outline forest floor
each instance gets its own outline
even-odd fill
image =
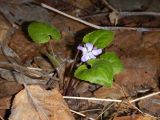
[[[158,0],[134,0],[136,1],[128,0],[71,0],[37,0],[36,2],[32,0],[9,0],[11,1],[0,0],[0,44],[1,48],[0,53],[0,120],[57,120],[143,120],[156,120],[160,119],[160,45],[160,1]],[[81,23],[81,21],[77,21],[50,10],[41,6],[40,3],[43,3],[63,12],[67,14],[101,27],[110,26],[115,34],[113,42],[105,51],[115,51],[121,60],[124,66],[124,71],[118,74],[114,78],[114,82],[112,87],[105,87],[80,80],[75,78],[72,71],[78,66],[81,54],[75,59],[77,47],[82,41],[84,35],[96,29],[95,27]],[[49,42],[52,44],[38,45],[33,43],[27,34],[27,26],[32,21],[44,22],[53,25],[60,30],[62,37],[61,42]],[[62,62],[60,67],[58,69],[53,66],[46,57],[39,52],[43,49],[45,51],[54,52]],[[114,100],[121,100],[120,102],[110,101],[104,101],[109,99]],[[88,100],[91,98],[96,98],[93,100]],[[22,83],[25,81],[27,86]],[[72,96],[77,98],[73,100]],[[144,31],[146,27],[148,31]]]

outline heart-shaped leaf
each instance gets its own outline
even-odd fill
[[[60,40],[61,36],[61,35],[58,29],[45,23],[37,22],[33,22],[29,25],[28,30],[29,35],[35,43],[47,43],[50,39],[59,40]]]
[[[109,53],[102,54],[100,57],[100,59],[104,59],[108,61],[112,66],[113,70],[113,73],[114,75],[117,74],[123,70],[124,68],[122,63],[116,54],[117,53],[111,52],[107,52]]]
[[[75,74],[74,74],[76,78],[78,78],[82,80],[89,81],[89,82],[105,86],[110,86],[108,87],[112,86],[113,78],[113,70],[111,64],[106,60],[96,59],[92,60],[92,59],[88,61],[88,65],[89,64],[91,68],[87,68],[87,65],[84,64],[79,67],[78,68],[75,72]]]
[[[91,43],[98,48],[104,48],[108,46],[112,42],[114,35],[115,34],[111,31],[107,30],[98,30],[94,31],[84,36],[83,41],[85,43]]]

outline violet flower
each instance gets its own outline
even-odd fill
[[[81,61],[84,62],[88,61],[90,59],[95,59],[96,57],[97,56],[102,53],[102,49],[97,49],[97,47],[93,47],[93,44],[89,43],[87,43],[83,46],[85,47],[83,47],[79,45],[77,48],[79,50],[81,50],[83,55],[82,56]]]

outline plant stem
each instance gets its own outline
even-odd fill
[[[47,57],[53,66],[57,69],[59,67],[60,67],[61,60],[60,62],[60,60],[54,52],[53,49],[51,42],[50,40],[49,42],[49,46],[48,46],[51,50],[51,52],[44,51],[46,52],[42,53]]]
[[[52,53],[52,55],[48,53],[45,54],[52,64],[52,66],[53,64],[55,68],[58,68],[60,65],[60,63],[55,54]]]
[[[72,79],[72,77],[71,77],[67,80],[67,83],[65,84],[65,89],[66,89],[65,94],[68,94],[68,92],[70,92],[70,90],[72,90],[75,83],[77,83],[78,81],[75,81]],[[69,73],[71,73],[74,67],[77,58],[79,53],[79,50],[76,53],[75,57],[74,57],[74,62],[72,63],[69,71]],[[73,81],[74,81],[74,82]],[[73,85],[73,86],[72,85]]]

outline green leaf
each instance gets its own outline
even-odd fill
[[[111,65],[108,61],[104,60],[96,59],[92,60],[92,59],[88,61],[88,64],[92,67],[90,68],[86,68],[88,67],[84,64],[79,67],[78,68],[75,72],[74,76],[79,79],[91,82],[92,83],[93,83],[105,86],[110,86],[108,87],[112,86],[113,78],[113,70]]]
[[[96,59],[90,59],[90,60],[86,62],[91,66],[98,60]]]
[[[100,59],[104,59],[108,61],[112,66],[113,70],[113,73],[114,75],[117,74],[123,70],[124,68],[122,63],[118,56],[117,57],[116,53],[112,52],[107,52],[109,53],[102,54],[100,57]]]
[[[112,42],[114,35],[115,34],[111,31],[105,30],[98,30],[94,31],[84,36],[83,41],[85,43],[91,43],[98,48],[104,48],[108,46]]]
[[[59,40],[60,40],[61,36],[61,35],[58,29],[45,23],[37,22],[33,22],[29,25],[28,30],[29,36],[30,36],[32,40],[36,43],[47,43],[50,39]]]

